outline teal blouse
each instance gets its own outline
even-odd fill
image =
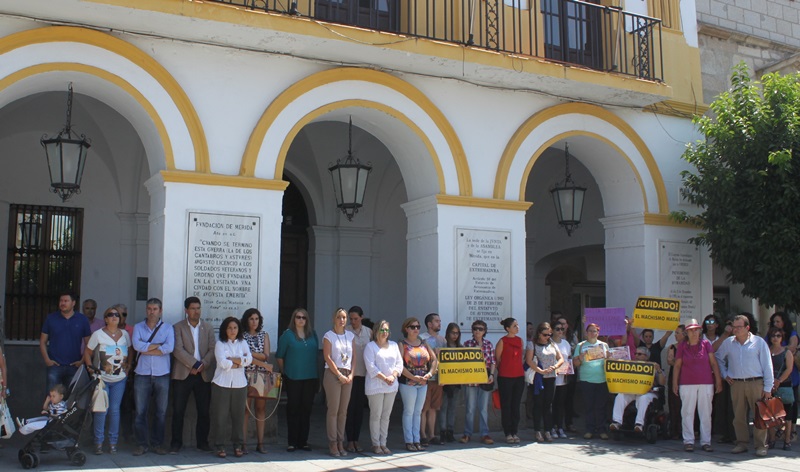
[[[292,380],[301,380],[314,379],[318,378],[317,361],[319,346],[318,338],[315,332],[312,332],[311,336],[305,339],[298,339],[293,331],[287,329],[279,338],[276,358],[283,359],[284,365],[284,370],[283,374]]]

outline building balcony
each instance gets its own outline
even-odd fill
[[[659,19],[588,1],[567,0],[211,0],[217,2],[273,13],[278,13],[395,34],[469,46],[502,53],[543,59],[552,62],[656,82],[664,82],[664,67],[662,49],[662,23]]]

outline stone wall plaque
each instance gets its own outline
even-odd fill
[[[487,323],[489,332],[505,332],[500,325],[500,321],[512,315],[511,298],[511,232],[456,228],[456,308],[455,318],[462,330],[469,330],[473,321],[482,320]]]
[[[701,288],[700,257],[699,248],[692,243],[670,242],[660,241],[659,246],[660,296],[680,300],[681,322],[693,318],[701,322],[704,316],[701,312]]]
[[[188,223],[186,296],[197,296],[202,302],[202,318],[210,323],[217,329],[223,320],[230,315],[239,318],[247,308],[258,306],[260,235],[260,217],[211,213],[189,212]]]

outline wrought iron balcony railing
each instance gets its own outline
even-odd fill
[[[410,36],[462,44],[497,51],[539,58],[656,81],[663,81],[663,67],[661,33],[661,20],[611,7],[581,0],[211,0],[216,2],[238,5],[257,10],[282,13]]]

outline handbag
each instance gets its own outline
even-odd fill
[[[783,425],[786,414],[782,401],[777,397],[772,397],[768,400],[760,399],[755,403],[754,420],[754,426],[756,429],[763,430]]]
[[[267,373],[268,385],[272,385],[267,389],[266,398],[275,399],[279,399],[281,395],[282,383],[281,373]]]
[[[6,401],[2,400],[0,403],[0,438],[5,439],[10,439],[16,430],[14,419],[12,417]]]
[[[105,388],[105,383],[102,379],[98,379],[98,383],[93,393],[92,398],[92,412],[98,413],[107,412],[109,404],[108,394]]]
[[[533,384],[535,381],[535,376],[536,372],[531,368],[529,367],[524,373],[524,377],[526,385],[527,384]]]
[[[775,396],[779,398],[784,405],[789,405],[793,404],[795,400],[794,396],[793,387],[780,387],[775,391]]]
[[[267,387],[267,373],[254,370],[254,371],[247,373],[247,382],[248,380],[247,395],[248,398],[265,398],[269,390]]]
[[[492,404],[495,409],[501,409],[500,393],[499,390],[494,390],[492,393]]]

